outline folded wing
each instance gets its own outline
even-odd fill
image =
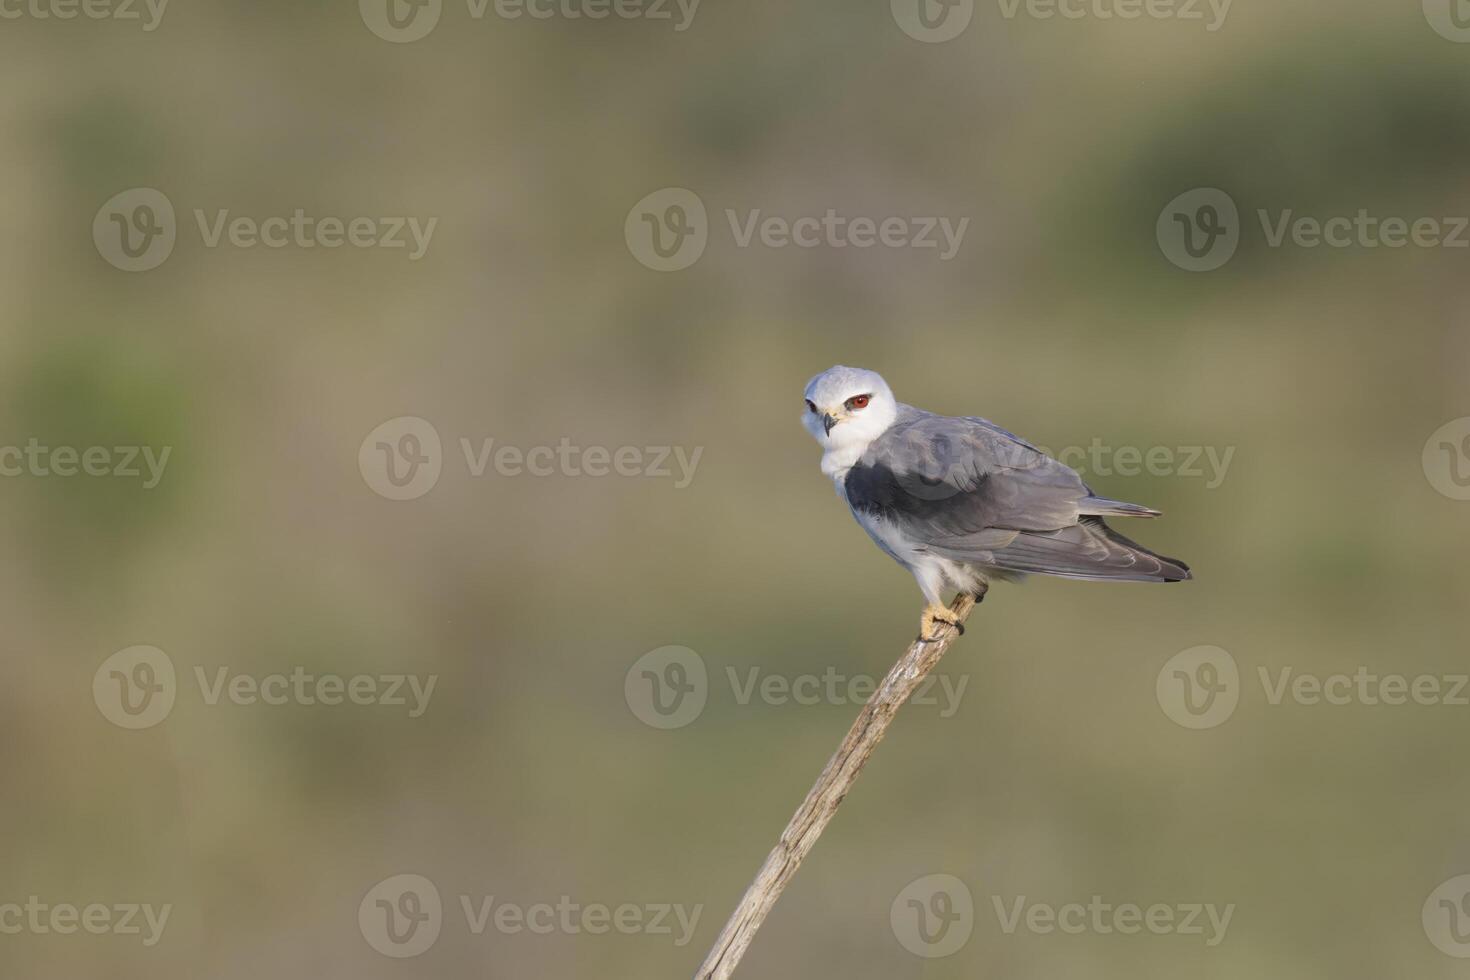
[[[873,443],[845,480],[848,502],[855,510],[893,524],[904,537],[945,558],[1003,570],[1090,579],[1173,581],[1190,577],[1187,565],[1151,552],[1108,527],[1100,515],[1150,517],[1158,513],[1136,505],[1095,497],[1075,471],[985,419],[938,416],[905,407],[894,426]]]

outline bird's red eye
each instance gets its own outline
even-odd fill
[[[805,403],[810,413],[816,413],[817,410],[815,405],[812,401],[808,400]]]
[[[860,395],[849,399],[846,404],[850,410],[859,410],[865,408],[869,404],[871,395]]]

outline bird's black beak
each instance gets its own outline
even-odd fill
[[[825,433],[829,435],[833,427],[840,421],[830,414],[824,414],[822,418]]]

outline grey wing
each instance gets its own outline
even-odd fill
[[[859,512],[894,524],[903,536],[941,557],[1005,570],[1075,577],[1160,581],[1189,577],[1186,565],[1155,555],[1111,530],[1097,514],[1154,515],[1149,509],[1095,497],[1075,471],[984,419],[942,417],[909,409],[868,451],[848,475],[845,486],[850,505]]]

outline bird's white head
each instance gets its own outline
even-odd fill
[[[881,376],[873,371],[836,365],[813,378],[806,387],[802,421],[805,427],[829,453],[861,453],[868,444],[891,426],[897,417],[898,405],[890,388]]]

